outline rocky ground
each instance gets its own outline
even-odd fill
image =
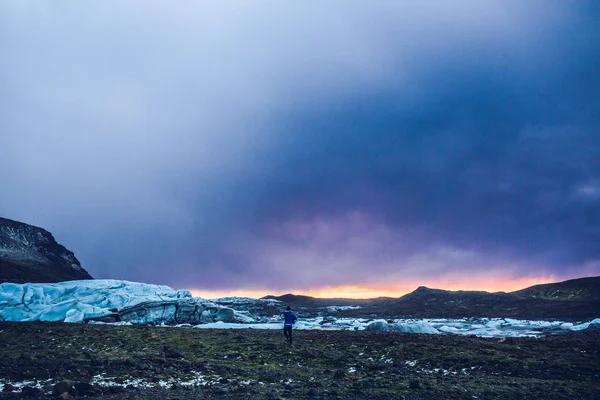
[[[213,330],[132,326],[86,325],[54,323],[16,323],[0,322],[0,382],[5,383],[0,399],[35,397],[55,398],[62,393],[62,398],[83,396],[112,399],[223,399],[246,398],[283,399],[320,398],[387,399],[600,399],[600,332],[583,332],[555,335],[542,338],[490,339],[458,336],[351,331],[295,331],[295,345],[290,349],[285,343],[281,331],[255,330]],[[11,385],[26,387],[18,394]]]

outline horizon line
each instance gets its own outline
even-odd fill
[[[495,278],[481,279],[469,282],[456,282],[448,281],[444,286],[442,281],[435,282],[430,280],[421,284],[412,283],[389,285],[367,285],[363,286],[355,285],[324,286],[311,289],[290,288],[274,290],[270,289],[204,289],[194,288],[188,289],[194,296],[209,299],[228,297],[237,297],[260,298],[267,296],[279,297],[288,294],[330,299],[347,299],[358,300],[382,297],[398,298],[412,292],[422,286],[435,289],[454,291],[469,291],[504,292],[509,293],[541,284],[557,283],[575,279],[598,277],[596,276],[586,276],[572,277],[560,279],[553,276],[547,277],[506,279],[502,280]]]

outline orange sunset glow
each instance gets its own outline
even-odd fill
[[[244,290],[215,290],[189,289],[195,297],[210,298],[231,297],[229,296],[259,298],[269,295],[281,295],[290,293],[322,298],[341,298],[364,299],[380,297],[400,297],[415,290],[419,286],[426,286],[430,288],[449,290],[455,291],[460,290],[469,290],[495,292],[501,291],[508,292],[522,289],[537,284],[552,283],[560,280],[550,277],[535,277],[537,278],[497,279],[499,278],[476,279],[468,281],[464,280],[430,280],[423,282],[406,282],[392,285],[370,286],[347,285],[343,286],[327,286],[310,289],[291,288],[287,290],[270,290],[266,289]]]

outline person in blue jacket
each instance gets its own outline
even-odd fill
[[[283,331],[286,338],[288,342],[288,345],[291,346],[292,344],[292,328],[293,324],[298,320],[297,316],[291,311],[291,307],[287,306],[286,310],[284,313],[284,329]]]

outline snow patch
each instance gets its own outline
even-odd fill
[[[339,311],[352,310],[360,309],[363,307],[359,306],[327,306],[326,309],[330,312],[335,312]]]

